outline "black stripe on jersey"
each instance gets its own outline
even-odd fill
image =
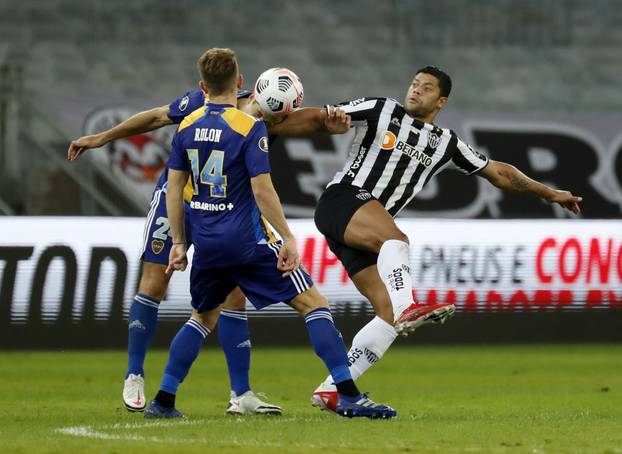
[[[407,169],[411,163],[411,158],[405,155],[402,155],[398,162],[395,170],[388,184],[383,191],[378,199],[385,206],[389,199],[394,193]],[[418,141],[419,135],[411,126],[406,143],[416,144]],[[413,123],[414,128],[418,126]]]
[[[425,186],[438,170],[439,168],[445,164],[454,157],[457,151],[457,136],[453,133],[447,145],[446,151],[440,161],[433,167],[432,171],[428,174],[426,178],[423,186]]]
[[[367,130],[359,148],[358,154],[363,147],[365,150],[364,154],[359,162],[362,164],[366,158],[370,148],[373,144],[377,131],[377,122],[380,114],[386,102],[386,99],[379,99],[372,111],[369,113],[367,123]],[[351,184],[361,168],[360,164],[358,168],[353,170],[349,168],[353,175],[345,174],[339,183]],[[376,122],[371,124],[369,118],[373,118]]]
[[[379,145],[378,156],[372,166],[372,170],[363,184],[363,187],[371,192],[374,188],[383,174],[387,164],[391,157],[392,153],[397,152],[393,149],[389,150],[382,149],[382,144]],[[404,112],[402,107],[397,102],[394,108],[390,115],[390,119],[397,118],[401,124],[404,118]],[[389,122],[388,131],[392,132],[397,140],[401,127],[401,126]],[[392,180],[396,173],[394,173],[391,180]]]
[[[453,161],[456,165],[470,174],[471,174],[479,168],[476,166],[467,159],[458,148],[456,143],[454,152],[452,157]]]
[[[409,199],[413,193],[416,185],[421,175],[426,168],[423,164],[417,164],[417,167],[406,188],[400,199],[398,199],[393,207],[388,210],[391,216],[395,216],[399,212],[402,207]]]

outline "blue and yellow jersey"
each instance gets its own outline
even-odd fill
[[[192,224],[192,241],[195,247],[194,264],[200,268],[216,268],[237,265],[251,260],[256,244],[271,241],[255,201],[251,186],[251,177],[270,172],[267,130],[263,122],[229,105],[209,103],[189,114],[181,123],[173,139],[169,168],[189,172],[191,183],[190,217]]]
[[[205,93],[198,89],[194,89],[187,92],[182,96],[169,103],[168,118],[175,124],[179,124],[183,121],[185,117],[206,104],[207,100]],[[168,175],[168,166],[163,171],[156,185],[155,190],[161,189],[167,181]],[[236,98],[241,99],[249,97],[252,92],[247,90],[238,90]],[[191,199],[192,192],[192,186],[189,180],[185,195],[185,200],[188,201]]]

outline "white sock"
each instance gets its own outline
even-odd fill
[[[397,336],[394,327],[380,318],[376,316],[357,333],[353,339],[352,346],[348,353],[349,365],[349,369],[353,380],[357,379],[378,361],[390,347]],[[329,374],[321,387],[325,388],[335,387],[332,378]]]
[[[392,303],[394,315],[394,319],[397,319],[405,309],[409,307],[413,302],[412,295],[412,279],[410,274],[409,257],[410,249],[408,243],[398,240],[389,240],[384,242],[379,252],[377,263],[377,267],[379,274],[387,289]]]

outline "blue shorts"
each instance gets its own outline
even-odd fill
[[[167,214],[166,205],[166,194],[165,189],[161,188],[154,191],[150,209],[147,218],[144,230],[142,255],[141,257],[143,261],[157,264],[168,265],[170,249],[172,245],[172,238],[170,234],[170,226]],[[189,206],[186,202],[184,205],[185,213],[185,220],[186,236],[188,243],[188,248],[190,248],[192,231],[190,220],[190,210]]]
[[[193,308],[199,312],[203,312],[214,309],[224,302],[226,297],[237,285],[258,310],[275,303],[288,302],[311,287],[313,283],[309,275],[302,267],[287,277],[283,277],[281,272],[277,268],[278,251],[281,245],[281,241],[270,244],[257,244],[255,253],[251,261],[244,264],[223,268],[200,269],[193,265],[191,269],[190,284],[190,290]]]

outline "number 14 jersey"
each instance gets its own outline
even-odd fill
[[[270,172],[267,131],[263,122],[229,105],[209,103],[187,116],[180,125],[173,139],[169,168],[189,172],[193,185],[193,195],[190,204],[190,218],[192,226],[192,239],[195,249],[193,265],[202,268],[221,268],[245,263],[252,260],[256,245],[270,241],[268,230],[263,222],[252,191],[250,179],[258,175]]]

